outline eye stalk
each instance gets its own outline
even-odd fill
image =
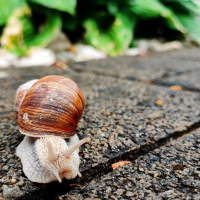
[[[79,177],[82,177],[82,174],[78,171],[80,170],[76,169],[72,164],[71,167],[74,168],[72,169],[76,171]]]
[[[88,137],[86,138],[85,138],[81,140],[75,144],[71,146],[71,147],[66,150],[65,149],[64,155],[68,158],[70,158],[73,152],[77,149],[82,145],[87,142],[90,142],[91,140],[92,139]]]
[[[48,142],[47,143],[48,155],[48,159],[49,161],[53,161],[57,159],[57,156],[54,150],[50,141]]]
[[[58,173],[58,171],[54,170],[53,169],[53,173],[56,177],[59,183],[62,183],[62,181]]]

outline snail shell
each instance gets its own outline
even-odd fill
[[[16,98],[16,103],[18,106],[16,106],[16,110],[19,110],[18,115],[18,127],[21,133],[29,136],[36,137],[42,137],[46,135],[50,135],[59,136],[65,138],[72,136],[75,134],[78,122],[82,115],[85,103],[83,93],[75,82],[68,78],[61,76],[47,76],[34,83],[26,93],[21,106]],[[17,96],[21,96],[19,91]],[[18,108],[20,105],[20,110]]]
[[[18,88],[16,94],[14,109],[17,116],[19,111],[24,98],[29,89],[31,88],[34,83],[38,81],[38,79],[33,79],[35,80],[31,80],[25,83]]]

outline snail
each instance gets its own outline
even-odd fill
[[[79,170],[80,159],[79,158],[79,147],[83,144],[92,140],[88,137],[80,140],[76,134],[77,125],[82,115],[85,103],[83,93],[75,82],[68,78],[61,76],[55,76],[53,75],[44,77],[38,80],[32,80],[20,86],[17,91],[15,102],[15,111],[18,117],[18,128],[21,133],[25,135],[24,139],[17,148],[16,154],[21,160],[23,166],[23,170],[25,174],[31,182],[47,183],[58,180],[61,183],[63,178],[70,179],[75,178],[77,175],[81,177]],[[68,141],[64,140],[68,138]]]

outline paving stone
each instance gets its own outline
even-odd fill
[[[115,58],[109,58],[101,60],[94,60],[87,62],[69,63],[70,67],[75,70],[79,72],[91,72],[100,75],[118,77],[134,80],[146,81],[151,82],[159,81],[166,77],[174,76],[186,73],[191,71],[195,69],[198,70],[200,66],[200,59],[199,57],[200,49],[198,48],[189,49],[162,53],[155,53],[148,57],[144,57],[138,56],[139,57],[123,56]]]
[[[182,86],[184,90],[185,89],[199,92],[200,90],[200,83],[199,78],[200,74],[199,70],[200,66],[200,55],[199,57],[200,49],[198,48],[194,48],[190,49],[185,49],[181,51],[172,52],[168,52],[167,55],[170,57],[169,62],[171,63],[173,59],[177,60],[177,63],[179,63],[176,67],[176,71],[171,70],[167,75],[167,76],[157,81],[156,80],[156,84],[167,86],[178,85]]]
[[[92,180],[91,182],[80,187],[76,187],[76,189],[69,192],[68,194],[60,196],[60,200],[66,200],[77,194],[81,195],[83,199],[88,198],[115,199],[161,199],[200,199],[200,169],[199,165],[200,151],[200,131],[199,129],[176,140],[173,140],[165,146],[154,150],[145,155],[140,157],[132,163],[119,168],[106,175],[103,176],[97,179]],[[146,170],[139,170],[142,168]]]
[[[180,60],[195,61],[200,61],[199,53],[200,49],[198,47],[194,48],[196,47],[191,47],[193,48],[181,49],[183,50],[173,51],[166,52],[163,54],[169,58],[175,58]]]
[[[73,63],[69,64],[71,68],[79,72],[91,72],[99,75],[103,75],[117,77],[125,78],[133,80],[152,81],[156,79],[158,79],[164,76],[166,72],[165,64],[163,60],[159,61],[151,57],[136,57],[122,56],[124,57],[112,58],[108,58],[100,61],[94,60],[87,62],[83,62]],[[154,68],[154,73],[152,73],[152,68]]]
[[[17,69],[10,71],[6,71],[10,76],[0,79],[0,83],[3,87],[0,90],[0,101],[1,117],[0,128],[1,132],[0,143],[0,155],[2,159],[0,162],[0,187],[7,185],[10,187],[19,186],[20,190],[30,199],[40,199],[43,195],[51,199],[56,199],[55,194],[64,193],[62,192],[71,189],[67,186],[74,181],[63,181],[63,184],[56,183],[44,184],[33,183],[26,179],[22,171],[21,163],[15,154],[16,148],[23,138],[17,129],[16,119],[14,117],[13,107],[15,94],[15,91],[19,85],[29,80],[42,77],[46,75],[55,74],[67,76],[75,81],[82,88],[86,100],[86,104],[83,116],[77,128],[77,133],[81,139],[87,135],[92,138],[91,143],[83,146],[80,150],[81,165],[80,170],[83,174],[83,179],[75,179],[76,182],[90,180],[94,175],[106,170],[112,159],[120,158],[122,154],[127,153],[128,156],[133,159],[138,156],[137,153],[146,152],[160,144],[160,143],[178,132],[184,132],[200,121],[200,95],[195,93],[169,90],[165,88],[136,82],[109,77],[98,76],[90,73],[83,73],[79,74],[70,70],[64,70],[53,68],[30,68],[21,70]],[[164,105],[157,105],[155,100],[161,100]],[[155,157],[154,160],[159,159]]]
[[[157,84],[166,86],[179,85],[183,87],[183,89],[185,89],[198,92],[200,91],[200,83],[199,76],[200,78],[200,73],[199,69],[194,69],[192,70],[187,72],[179,75],[174,75],[163,79],[157,82]]]

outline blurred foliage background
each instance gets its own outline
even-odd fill
[[[164,35],[169,40],[171,40],[184,37],[185,34],[189,34],[200,44],[200,28],[199,23],[194,17],[200,14],[200,8],[194,1],[190,0],[89,0],[85,1],[79,0],[0,0],[0,25],[1,45],[9,51],[20,56],[27,55],[32,47],[45,47],[60,31],[64,31],[74,43],[78,39],[83,38],[89,44],[105,52],[111,56],[119,55],[129,47],[135,47],[134,37],[146,38],[160,36]]]

